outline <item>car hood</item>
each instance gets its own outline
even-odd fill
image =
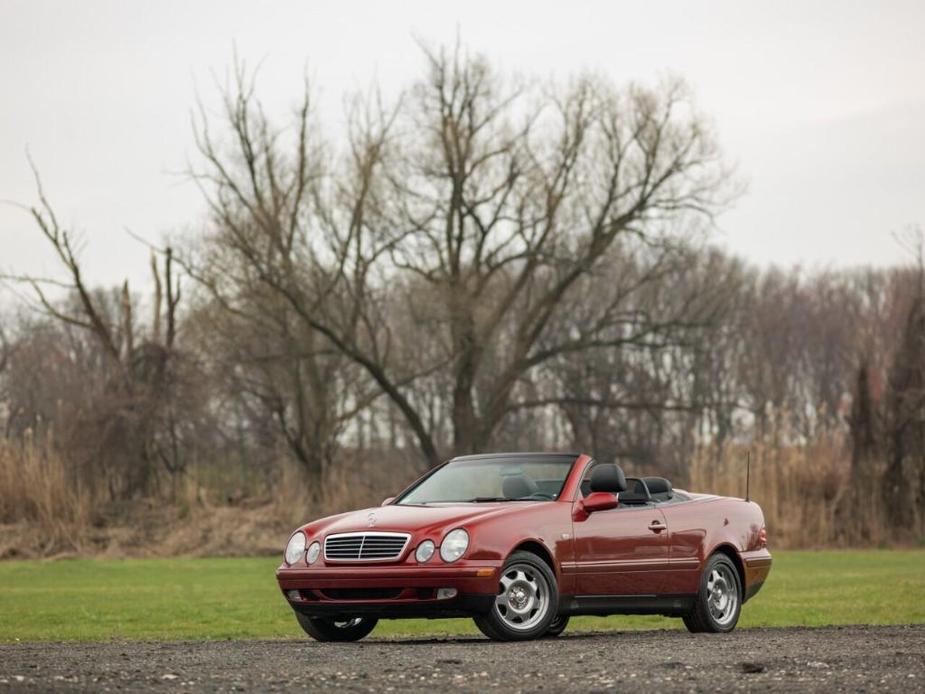
[[[428,535],[461,526],[469,525],[479,520],[502,513],[513,511],[520,507],[534,506],[535,502],[501,502],[497,503],[470,503],[427,505],[391,505],[369,508],[329,517],[308,524],[303,528],[311,535],[325,535],[334,533],[364,531],[370,532],[381,531],[409,532],[417,536]]]

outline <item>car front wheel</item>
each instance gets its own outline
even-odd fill
[[[378,620],[369,618],[336,619],[321,617],[310,617],[296,613],[297,620],[305,632],[316,640],[326,642],[347,642],[360,640],[369,634],[375,627]]]
[[[549,566],[539,557],[533,553],[521,551],[512,554],[505,563],[499,580],[498,593],[490,611],[486,614],[475,617],[476,626],[489,638],[500,641],[514,641],[534,639],[546,634],[557,614],[558,602],[558,589],[555,576]]]
[[[725,554],[714,554],[707,561],[701,577],[700,588],[693,609],[682,618],[688,630],[693,633],[703,632],[722,633],[732,631],[736,625],[740,614],[742,589],[737,570],[730,559]]]

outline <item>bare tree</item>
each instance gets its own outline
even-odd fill
[[[428,72],[391,112],[368,102],[355,108],[346,156],[339,167],[331,167],[324,147],[310,148],[308,99],[297,116],[297,146],[287,157],[255,100],[252,85],[240,77],[226,100],[226,116],[233,135],[233,151],[220,151],[205,124],[198,135],[206,166],[199,172],[215,219],[212,239],[238,271],[222,279],[223,283],[256,282],[286,301],[291,310],[335,350],[362,368],[403,416],[428,462],[438,461],[438,447],[416,396],[406,384],[447,365],[451,370],[452,449],[458,452],[482,450],[516,401],[516,386],[545,361],[595,348],[647,343],[663,328],[645,315],[624,313],[620,304],[604,305],[577,333],[553,335],[549,330],[565,298],[620,239],[666,245],[686,214],[708,217],[722,204],[726,177],[710,132],[692,110],[685,88],[675,81],[653,90],[634,86],[622,91],[597,78],[582,78],[560,94],[507,86],[482,58],[467,58],[458,46],[454,52],[425,50]],[[431,364],[405,364],[394,359],[386,288],[408,276],[419,278],[427,294],[408,300],[439,306],[438,317],[419,338],[438,341],[443,353]],[[217,282],[206,280],[214,295],[221,293]]]
[[[382,134],[369,133],[369,141],[357,145],[349,157],[350,174],[338,182],[329,173],[329,153],[313,131],[310,91],[306,84],[303,101],[296,108],[291,140],[284,142],[287,128],[274,128],[254,100],[254,84],[244,65],[236,62],[233,86],[225,92],[223,117],[232,134],[232,143],[224,148],[210,130],[204,109],[198,122],[197,142],[206,165],[192,174],[204,191],[212,216],[212,230],[201,247],[183,262],[204,292],[199,311],[201,344],[213,346],[212,354],[224,364],[240,391],[273,419],[291,451],[313,482],[319,483],[336,452],[336,439],[352,416],[378,394],[356,378],[361,353],[355,343],[355,327],[364,317],[354,308],[363,301],[362,295],[344,296],[345,290],[365,291],[364,264],[354,262],[350,279],[344,273],[347,253],[369,203],[372,171],[378,164]],[[343,321],[336,330],[317,317],[320,304]]]
[[[911,298],[899,345],[895,353],[889,375],[887,405],[887,464],[883,484],[883,493],[887,513],[894,527],[916,531],[920,529],[923,519],[922,509],[925,504],[925,242],[920,232],[912,232],[905,243],[915,256],[916,265],[911,284]]]
[[[0,328],[0,376],[5,372],[9,362],[10,348],[10,343],[5,330],[1,325]]]
[[[153,334],[145,334],[139,327],[133,299],[127,281],[116,294],[90,288],[84,276],[74,235],[61,226],[36,174],[39,204],[27,209],[64,270],[65,280],[20,276],[9,278],[30,285],[42,312],[74,339],[78,334],[87,336],[91,343],[81,343],[82,351],[95,344],[90,369],[71,360],[75,352],[58,353],[83,382],[83,405],[70,413],[72,427],[71,452],[82,459],[81,468],[99,468],[109,479],[111,496],[119,498],[148,491],[156,468],[162,467],[172,475],[181,472],[192,449],[187,443],[196,419],[189,417],[192,403],[202,400],[191,393],[195,369],[181,358],[175,344],[180,291],[171,248],[162,251],[162,271],[153,257],[152,268],[155,284]],[[49,288],[64,294],[60,299],[50,296]],[[167,327],[164,335],[159,331],[162,317]]]

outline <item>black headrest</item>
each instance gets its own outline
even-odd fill
[[[512,475],[504,478],[502,484],[502,492],[503,496],[509,499],[516,499],[530,496],[539,490],[535,482],[523,475]]]
[[[590,480],[590,490],[593,492],[604,492],[617,493],[626,490],[626,480],[623,472],[616,464],[599,464],[592,469]]]
[[[646,484],[643,480],[631,477],[628,481],[628,486],[627,490],[619,494],[618,499],[620,504],[630,505],[637,504],[647,504],[650,500],[650,495]]]
[[[643,479],[652,497],[658,500],[664,500],[671,499],[673,495],[673,489],[669,480],[659,477],[647,477]]]

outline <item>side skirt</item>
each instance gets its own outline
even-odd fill
[[[560,596],[559,613],[566,615],[590,615],[603,616],[615,614],[653,614],[676,617],[686,615],[693,607],[696,595],[674,594],[654,594],[650,595],[588,595]]]

